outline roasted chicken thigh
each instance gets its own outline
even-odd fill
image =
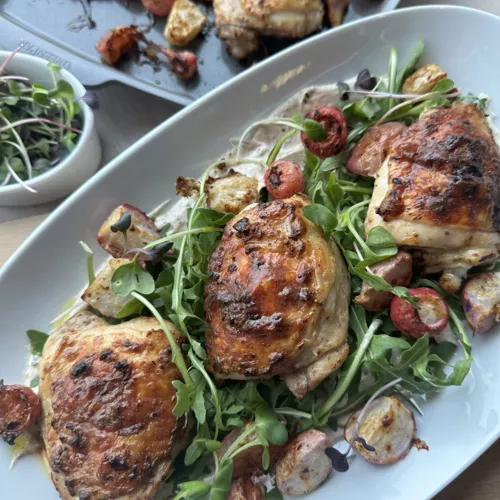
[[[471,104],[456,103],[449,107],[441,107],[429,111],[417,122],[408,128],[392,145],[388,155],[377,175],[374,191],[365,225],[366,232],[378,225],[385,227],[394,237],[398,245],[421,250],[413,255],[425,273],[443,273],[442,284],[452,291],[456,291],[460,285],[460,280],[471,267],[495,261],[499,257],[500,243],[500,154],[484,115],[477,107]]]
[[[231,55],[237,59],[243,59],[258,49],[260,42],[260,36],[271,36],[295,38],[302,38],[319,28],[323,20],[324,10],[322,0],[214,0],[213,4],[216,17],[216,23],[219,33],[219,37],[227,42]]]
[[[172,412],[176,399],[176,391],[171,382],[181,376],[171,361],[171,349],[165,334],[155,319],[143,317],[113,326],[86,310],[68,320],[49,337],[43,352],[40,383],[40,395],[42,403],[42,434],[53,481],[62,498],[98,500],[113,499],[150,499],[158,490],[162,482],[172,470],[172,463],[187,437],[187,417],[176,418]]]
[[[350,282],[341,254],[333,241],[326,241],[320,228],[303,216],[303,208],[309,203],[305,197],[296,195],[288,199],[250,205],[227,225],[221,242],[212,256],[209,269],[212,275],[205,287],[205,310],[210,329],[207,335],[207,348],[211,368],[217,377],[237,379],[258,378],[280,375],[297,397],[302,397],[332,372],[342,365],[348,354],[347,331]]]

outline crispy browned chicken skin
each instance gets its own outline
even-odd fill
[[[50,336],[44,349],[41,371],[40,394],[42,401],[42,432],[53,481],[62,498],[69,499],[76,498],[94,500],[117,499],[148,499],[153,496],[172,469],[172,462],[188,435],[186,418],[177,418],[171,413],[176,401],[176,392],[171,382],[181,376],[172,362],[170,346],[157,321],[152,318],[138,318],[119,325],[112,326],[86,310],[70,319]]]
[[[386,161],[378,173],[373,196],[366,222],[366,231],[379,224],[390,231],[399,245],[421,248],[425,272],[455,272],[462,277],[471,266],[493,261],[497,258],[500,245],[500,154],[483,113],[472,104],[455,103],[452,107],[437,108],[428,112],[417,122],[411,126],[393,143]]]
[[[245,379],[280,375],[295,395],[301,398],[329,374],[341,366],[348,354],[346,338],[350,284],[344,263],[335,244],[325,240],[319,227],[303,216],[302,209],[308,202],[305,197],[296,195],[291,198],[247,207],[227,225],[221,243],[212,256],[209,268],[212,275],[205,288],[205,311],[211,328],[207,335],[207,349],[212,369],[219,378]]]

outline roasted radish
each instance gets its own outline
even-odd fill
[[[361,422],[357,423],[360,411],[350,417],[344,431],[345,439],[368,461],[375,464],[391,464],[403,459],[409,453],[416,431],[416,425],[413,413],[397,398],[393,396],[379,397],[372,402],[365,411]]]
[[[468,280],[464,288],[462,295],[462,305],[464,309],[466,318],[470,326],[474,333],[484,333],[490,330],[496,324],[500,322],[500,271],[477,274]]]
[[[412,256],[407,252],[403,251],[399,251],[395,256],[371,266],[371,271],[376,275],[382,278],[393,286],[408,286],[412,278]],[[369,311],[376,312],[382,311],[390,306],[393,296],[391,292],[380,291],[376,290],[371,286],[365,282],[363,282],[361,293],[355,298],[355,302]]]
[[[417,70],[406,79],[402,87],[403,93],[412,94],[424,94],[431,91],[439,81],[447,77],[447,73],[437,64],[427,64]]]
[[[82,299],[93,308],[97,310],[103,315],[109,317],[116,317],[117,314],[132,297],[128,296],[124,297],[117,296],[111,289],[111,279],[115,270],[122,265],[129,263],[129,259],[111,259],[107,261],[103,269],[97,275],[94,281],[85,291],[82,296]]]
[[[310,119],[316,121],[321,124],[325,132],[325,137],[317,141],[308,138],[305,132],[301,132],[301,139],[305,148],[313,154],[321,158],[325,158],[330,157],[338,153],[344,147],[347,137],[347,124],[343,112],[339,108],[328,106],[322,106],[312,111],[306,115],[306,119]]]
[[[197,74],[198,70],[197,56],[193,52],[187,51],[182,51],[176,52],[165,46],[159,46],[161,51],[168,59],[171,65],[173,73],[182,80],[188,80],[192,78]]]
[[[250,204],[257,202],[259,197],[258,182],[256,178],[243,175],[231,170],[226,177],[215,179],[209,179],[206,184],[205,189],[208,207],[216,211],[224,213],[238,213]]]
[[[152,220],[143,212],[134,206],[127,204],[123,204],[114,209],[100,228],[98,232],[97,239],[102,248],[114,257],[122,257],[127,254],[133,256],[133,250],[142,248],[147,244],[160,238],[160,234]]]
[[[292,161],[284,160],[279,160],[272,163],[266,171],[264,177],[266,187],[271,197],[275,199],[283,199],[291,197],[295,194],[303,192],[305,188],[305,181],[304,176],[298,164]]]
[[[40,413],[41,407],[40,401],[38,396],[33,390],[28,387],[20,385],[4,385],[0,379],[0,435],[7,443],[12,445],[17,437],[34,423]]]
[[[96,47],[102,60],[109,65],[115,65],[123,55],[124,55],[136,44],[137,40],[142,38],[143,36],[134,25],[129,26],[119,26],[108,31],[99,41]]]
[[[162,17],[168,16],[170,13],[174,4],[175,0],[142,0],[142,3],[146,10],[147,10],[153,14]]]
[[[263,472],[262,457],[264,449],[263,446],[253,446],[243,451],[235,456],[234,461],[233,478],[238,478],[242,476],[251,476],[259,474]],[[249,422],[245,427],[232,430],[222,441],[222,446],[217,450],[217,454],[220,460],[232,444],[252,422]],[[270,445],[270,465],[273,466],[279,457],[283,446],[274,445]],[[239,445],[242,446],[256,439],[256,435],[252,433]]]
[[[359,141],[355,145],[348,160],[347,167],[352,173],[367,177],[375,177],[385,158],[394,140],[404,132],[407,126],[400,122],[390,122],[379,125],[370,127]]]
[[[265,489],[262,484],[254,482],[250,476],[241,476],[232,483],[226,499],[227,500],[264,500],[265,494]]]
[[[295,495],[300,495],[309,493],[316,489],[328,478],[332,471],[332,460],[326,455],[325,450],[333,446],[327,436],[323,432],[312,429],[301,434],[286,445],[285,449],[276,466],[276,481],[278,489],[284,494]]]
[[[447,326],[449,319],[449,312],[447,304],[441,295],[431,288],[422,287],[422,288],[409,289],[409,293],[419,299],[416,306],[404,299],[394,296],[391,302],[390,309],[390,316],[395,326],[402,332],[409,336],[416,338],[421,337],[427,333],[431,336],[435,336],[442,332]]]

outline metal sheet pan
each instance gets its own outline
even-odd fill
[[[217,37],[212,8],[207,4],[199,3],[206,13],[209,20],[203,34],[186,47],[198,54],[199,66],[199,75],[190,82],[182,82],[166,68],[155,68],[136,53],[124,58],[116,69],[102,63],[95,48],[96,43],[108,29],[121,25],[147,25],[151,20],[138,0],[79,0],[0,0],[0,47],[12,50],[20,45],[22,51],[56,62],[75,74],[86,86],[99,86],[111,81],[118,81],[183,105],[188,104],[239,73],[268,53],[273,54],[294,42],[274,39],[264,39],[261,53],[254,59],[243,64],[236,61],[227,53],[224,42]],[[162,34],[166,19],[157,18],[147,36],[153,43],[166,44]],[[364,0],[364,15],[366,15],[366,4],[371,2],[370,8],[377,11],[394,9],[399,2],[395,0]],[[351,7],[345,21],[349,22],[361,16],[355,9]],[[92,27],[84,14],[86,5],[91,5],[91,19],[96,23]]]

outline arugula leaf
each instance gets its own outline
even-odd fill
[[[400,349],[404,350],[410,348],[410,345],[408,341],[401,337],[394,337],[387,335],[383,334],[379,334],[374,336],[370,345],[369,349],[369,353],[372,358],[379,358],[384,356],[389,353],[394,349]]]
[[[403,84],[406,78],[415,71],[417,65],[423,53],[424,49],[424,44],[422,40],[418,40],[406,64],[398,73],[396,79],[395,91],[398,93],[401,92]]]
[[[31,350],[32,354],[37,355],[42,355],[43,349],[46,342],[49,336],[49,335],[45,333],[38,330],[30,329],[26,332],[29,339],[31,346]]]
[[[296,112],[292,114],[291,119],[294,123],[302,127],[303,127],[304,123],[304,117],[300,112]]]
[[[379,257],[389,257],[397,254],[398,248],[395,240],[391,233],[381,226],[376,226],[369,231],[366,242],[371,251]]]
[[[314,120],[306,118],[303,125],[305,135],[311,140],[316,142],[323,140],[326,136],[326,132],[322,125],[318,122]]]
[[[113,293],[121,298],[130,295],[133,291],[146,295],[152,294],[155,290],[155,282],[151,274],[144,270],[139,263],[136,255],[130,263],[124,264],[117,268],[112,275],[111,286]]]
[[[180,487],[179,491],[172,500],[178,500],[187,499],[189,500],[204,497],[209,494],[211,488],[211,484],[200,481],[191,481],[182,483],[178,486]]]
[[[265,500],[283,500],[283,496],[279,490],[279,489],[275,487],[275,488],[265,493]]]
[[[321,171],[325,172],[329,172],[333,170],[336,170],[342,167],[346,162],[348,156],[346,152],[342,152],[338,154],[324,159],[320,166]]]
[[[197,387],[195,396],[192,405],[192,409],[195,415],[196,419],[199,424],[204,424],[206,420],[206,413],[204,393],[203,389],[205,384],[201,384],[203,385]]]
[[[438,81],[431,91],[432,93],[441,94],[445,94],[449,92],[454,89],[455,86],[454,81],[448,78],[445,78],[439,81]]]
[[[267,405],[262,404],[255,410],[255,422],[257,434],[262,438],[276,445],[285,445],[288,439],[288,433],[285,425],[278,420],[278,417],[275,412],[270,409]]]
[[[333,232],[334,232],[337,225],[337,219],[335,215],[326,207],[322,205],[318,204],[312,204],[310,205],[306,205],[303,210],[304,216],[316,224],[320,226],[324,233],[326,239],[329,239]]]
[[[176,404],[172,412],[176,417],[180,417],[190,410],[192,406],[194,397],[193,391],[194,387],[189,385],[179,380],[173,380],[172,385],[177,389],[177,395]]]
[[[396,369],[403,369],[412,366],[416,363],[418,363],[424,358],[428,355],[429,345],[429,338],[428,334],[426,334],[418,339],[410,348],[406,350],[402,353],[401,360],[395,365]]]
[[[125,304],[116,314],[115,316],[117,319],[121,319],[126,318],[133,315],[140,315],[144,309],[144,305],[140,301],[135,298],[133,298]]]
[[[484,113],[486,112],[488,103],[488,98],[486,97],[479,97],[470,92],[464,96],[458,97],[458,100],[463,102],[467,104],[472,104],[474,105]]]
[[[40,377],[38,375],[32,379],[30,383],[30,388],[34,388],[38,386],[39,386],[40,381]]]
[[[210,500],[226,500],[228,491],[229,491],[232,481],[232,476],[234,468],[234,462],[229,459],[219,470],[217,474],[214,476],[210,492]]]

